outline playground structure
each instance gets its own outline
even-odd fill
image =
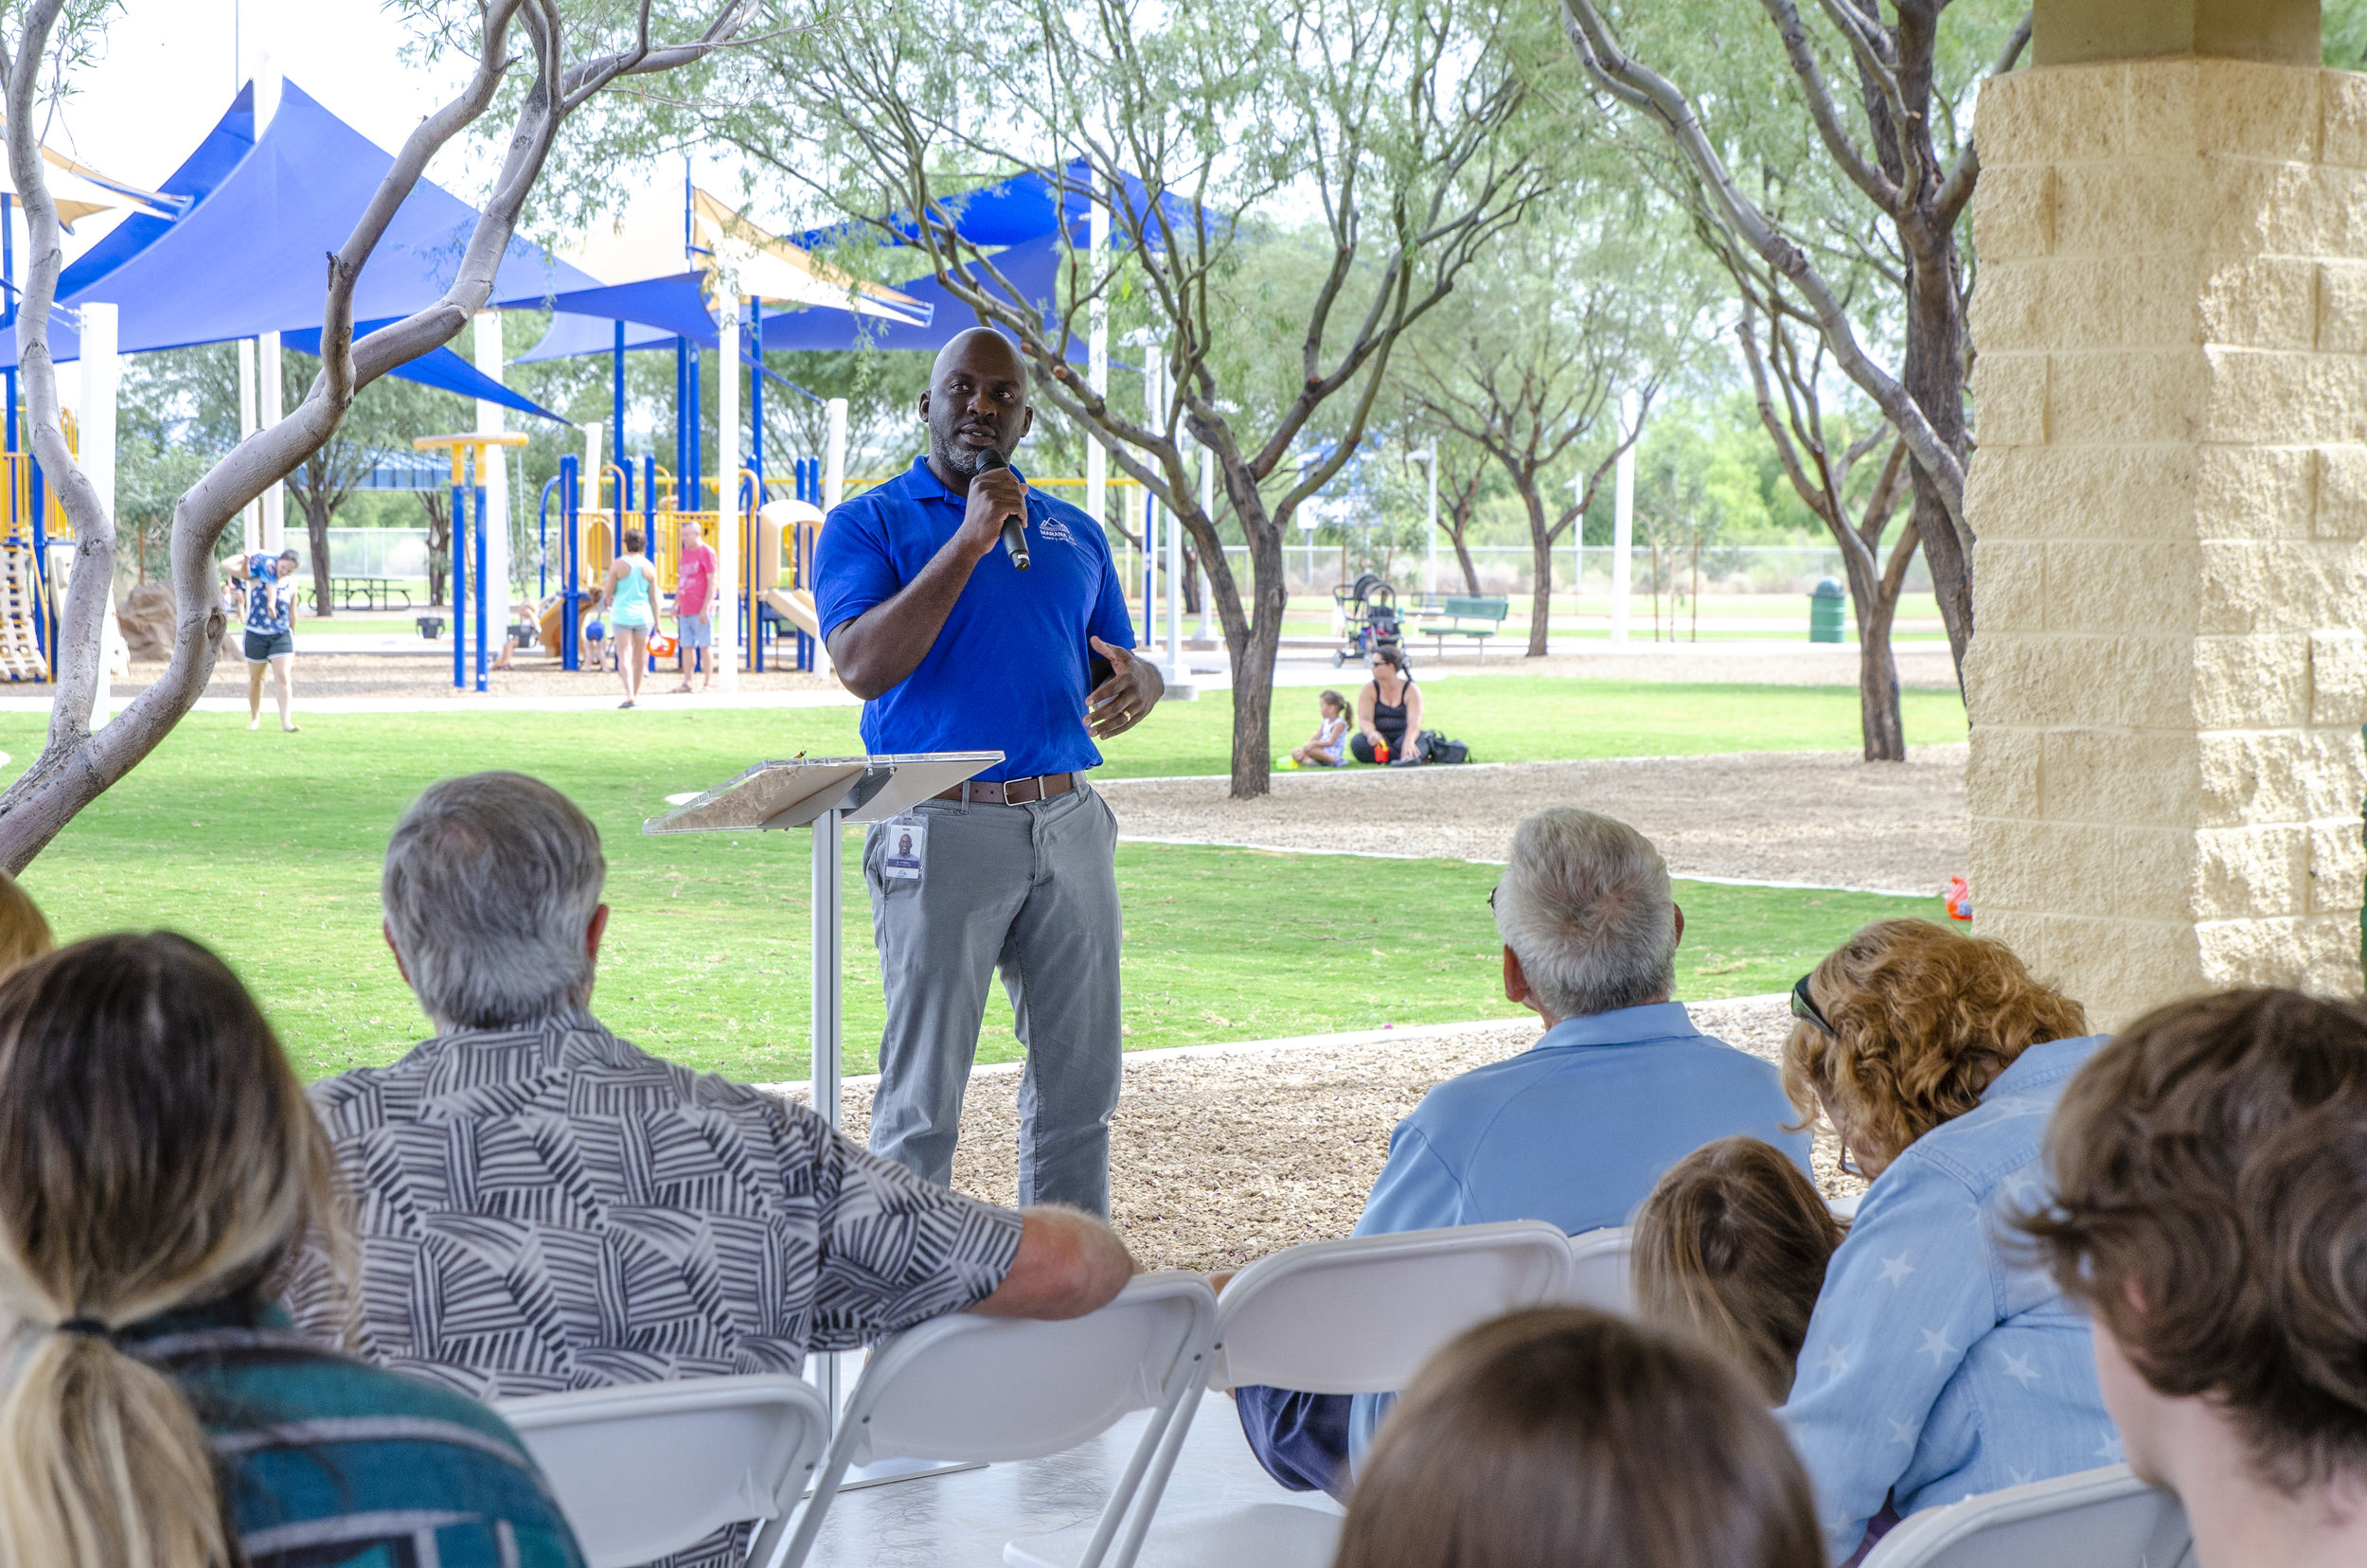
[[[561,459],[561,472],[543,485],[539,510],[540,557],[532,637],[567,670],[580,669],[588,628],[596,621],[603,584],[625,530],[639,527],[663,597],[677,592],[682,528],[695,522],[710,543],[720,544],[726,513],[715,507],[682,508],[693,484],[643,454],[639,481],[623,464],[606,463],[586,507],[579,458],[570,454]],[[791,497],[759,502],[760,476],[752,469],[740,469],[732,513],[736,559],[745,565],[735,580],[731,647],[744,650],[749,670],[766,669],[768,651],[789,641],[791,668],[812,671],[823,655],[812,593],[813,566],[823,515],[822,461],[804,457],[793,464]]]
[[[17,410],[10,406],[7,419],[9,450],[0,454],[0,464],[5,464],[7,505],[5,523],[0,525],[0,672],[12,682],[46,682],[54,666],[58,607],[63,599],[73,562],[75,529],[30,454],[16,450]],[[69,450],[79,450],[79,432],[73,412],[62,415]]]

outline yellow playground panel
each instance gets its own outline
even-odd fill
[[[41,508],[44,542],[50,547],[50,581],[45,588],[37,567],[34,523],[34,462],[30,452],[2,452],[8,498],[5,525],[0,526],[0,674],[12,681],[48,681],[49,667],[41,629],[52,625],[72,563],[75,531],[52,487],[42,487]],[[78,432],[73,413],[62,414],[64,432],[70,451],[79,451]]]

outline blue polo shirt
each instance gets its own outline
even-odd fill
[[[977,775],[990,781],[1091,769],[1103,760],[1083,722],[1091,686],[1089,635],[1129,649],[1136,642],[1118,574],[1102,528],[1087,512],[1030,488],[1026,522],[1032,568],[1023,576],[999,546],[977,563],[930,651],[903,682],[865,704],[860,733],[871,753],[1001,750],[1006,761]],[[937,480],[923,454],[901,475],[838,506],[827,515],[816,558],[817,613],[825,635],[898,594],[958,531],[968,502]]]
[[[1810,1134],[1788,1130],[1795,1117],[1775,1065],[1698,1031],[1682,1003],[1668,1001],[1564,1020],[1521,1053],[1436,1085],[1392,1133],[1389,1157],[1353,1233],[1361,1237],[1518,1220],[1547,1221],[1571,1235],[1627,1224],[1664,1171],[1704,1144],[1731,1135],[1749,1135],[1774,1145],[1810,1175]],[[1268,1470],[1290,1486],[1345,1492],[1344,1466],[1367,1447],[1394,1395],[1324,1396],[1245,1388],[1237,1399],[1246,1434]]]

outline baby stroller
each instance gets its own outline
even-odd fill
[[[1368,659],[1377,649],[1400,647],[1402,628],[1393,587],[1377,574],[1362,573],[1352,585],[1336,586],[1333,593],[1346,629],[1345,646],[1334,651],[1332,661],[1335,668],[1343,667],[1348,658]]]

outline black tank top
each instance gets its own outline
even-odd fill
[[[1373,711],[1373,725],[1395,751],[1402,744],[1407,723],[1407,699],[1412,693],[1415,683],[1408,678],[1398,703],[1392,704],[1381,700],[1379,685],[1375,682],[1375,696]]]

